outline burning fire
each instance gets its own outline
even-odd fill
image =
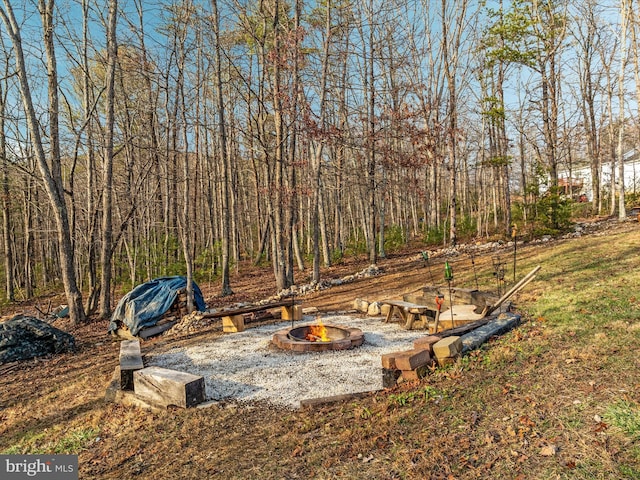
[[[306,335],[305,339],[309,341],[323,341],[327,342],[331,340],[330,339],[327,334],[327,330],[320,319],[318,319],[318,325],[310,325],[308,333]]]

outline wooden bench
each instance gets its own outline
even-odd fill
[[[120,380],[120,389],[125,390],[133,390],[134,386],[134,372],[144,368],[141,352],[140,344],[138,340],[125,340],[121,342],[119,358]]]
[[[434,319],[436,312],[429,306],[416,304],[400,300],[385,300],[381,302],[381,304],[391,306],[385,318],[385,323],[390,322],[393,316],[397,314],[404,321],[404,329],[411,330],[415,321],[421,319],[424,323],[424,328],[428,328],[429,321]]]
[[[241,332],[245,329],[244,315],[251,313],[255,313],[276,308],[281,308],[281,319],[284,320],[298,321],[302,319],[302,311],[301,306],[292,299],[288,299],[282,301],[244,307],[233,309],[222,310],[214,312],[204,312],[203,318],[222,318],[223,331],[227,333]]]

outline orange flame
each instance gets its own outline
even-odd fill
[[[318,319],[318,325],[310,325],[306,338],[311,341],[331,341],[327,334],[327,331],[321,320]]]

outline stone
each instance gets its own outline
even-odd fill
[[[427,376],[429,372],[429,369],[427,365],[425,365],[412,370],[401,370],[401,376],[403,380],[408,381],[418,380],[423,378]]]
[[[367,311],[367,315],[370,316],[379,316],[381,313],[381,307],[379,302],[373,302],[369,304]]]
[[[462,351],[462,342],[459,336],[452,336],[451,337],[447,337],[439,341],[433,345],[433,351],[436,358],[457,357]]]
[[[398,369],[405,371],[414,370],[420,367],[432,364],[431,358],[429,350],[424,349],[422,350],[411,350],[401,353],[395,357],[395,364]]]
[[[388,369],[382,368],[382,378],[383,388],[392,388],[396,386],[399,379],[401,375],[401,371],[394,369]]]
[[[353,303],[353,307],[356,311],[364,313],[367,313],[368,311],[369,306],[369,302],[365,300],[357,298],[358,299],[355,299]]]
[[[396,357],[404,353],[403,351],[399,351],[395,352],[392,352],[381,355],[382,367],[385,369],[390,369],[395,370],[397,369],[396,362]]]
[[[433,335],[426,335],[428,336],[421,337],[415,340],[414,341],[414,349],[429,349],[430,353],[434,353],[433,352],[432,346],[441,340],[441,338],[437,336]]]

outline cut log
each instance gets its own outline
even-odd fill
[[[173,405],[184,408],[191,407],[203,402],[205,398],[205,392],[204,377],[155,366],[153,366],[134,372],[134,388],[135,394],[158,405],[165,406]]]
[[[227,316],[223,317],[222,320],[223,332],[228,333],[234,333],[243,332],[245,328],[244,317],[241,313],[240,315]]]
[[[520,316],[513,314],[501,314],[499,317],[476,329],[467,333],[461,337],[463,346],[463,353],[476,349],[490,338],[497,335],[501,335],[517,326],[520,322]]]

